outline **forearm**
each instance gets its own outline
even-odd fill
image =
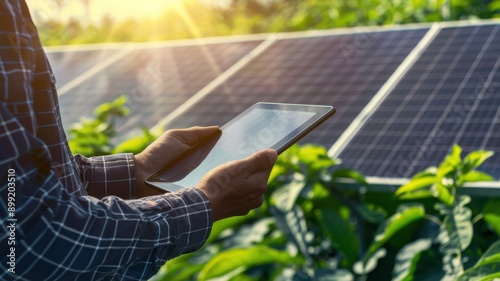
[[[208,201],[202,192],[196,189],[185,190],[181,193],[175,193],[150,197],[140,200],[125,200],[112,196],[99,199],[88,196],[79,196],[68,192],[51,169],[52,162],[46,145],[24,129],[20,123],[0,103],[0,142],[5,149],[0,150],[0,185],[1,198],[8,198],[9,191],[7,172],[10,168],[15,171],[15,245],[6,244],[10,234],[7,230],[0,232],[0,253],[6,253],[14,246],[16,255],[16,264],[19,274],[9,275],[7,260],[7,254],[0,256],[0,280],[9,280],[16,276],[24,280],[93,280],[114,275],[118,279],[145,279],[156,272],[163,262],[178,255],[198,249],[208,237],[213,219]],[[5,222],[11,212],[6,204],[0,204],[0,217]]]
[[[81,179],[86,185],[86,189],[89,195],[99,198],[112,195],[125,199],[132,199],[141,197],[137,195],[136,178],[134,155],[128,153],[126,154],[121,154],[105,156],[89,157],[85,157],[81,155],[75,155],[75,160],[79,166]]]
[[[19,271],[18,275],[30,280],[89,280],[114,277],[120,279],[135,280],[145,280],[155,273],[165,261],[181,254],[197,250],[207,239],[212,226],[211,212],[208,202],[201,192],[195,189],[185,190],[181,193],[150,197],[146,200],[133,200],[125,201],[116,197],[106,197],[101,200],[91,197],[76,197],[69,194],[61,187],[53,174],[34,194],[24,193],[28,188],[25,183],[33,187],[33,180],[19,177],[16,198],[18,206],[16,214],[16,267]],[[0,259],[0,279],[8,278],[7,261],[5,256]],[[4,185],[1,192],[3,198],[7,189]],[[8,243],[1,243],[2,253],[6,252],[3,248]],[[6,210],[2,208],[2,217],[6,216]],[[5,241],[6,235],[0,240]]]

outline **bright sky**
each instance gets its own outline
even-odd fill
[[[92,20],[100,20],[104,14],[108,14],[120,20],[122,19],[131,17],[144,18],[145,16],[154,18],[158,16],[169,7],[173,7],[179,4],[180,0],[91,0],[90,11]],[[59,13],[57,7],[54,3],[54,0],[26,0],[30,8],[35,20],[46,20],[47,18],[60,17],[67,19],[71,17],[74,17],[78,19],[85,19],[85,10],[81,1],[75,0],[66,0],[66,5]]]

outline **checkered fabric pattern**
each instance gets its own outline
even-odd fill
[[[61,122],[53,74],[24,0],[0,0],[0,220],[0,280],[145,280],[151,276],[170,258],[199,249],[207,239],[213,222],[208,200],[200,190],[194,188],[171,194],[135,199],[134,155],[128,154],[87,158],[71,154]],[[15,194],[15,209],[8,208],[8,192]],[[7,263],[12,260],[12,251],[15,257],[15,269]],[[13,175],[16,181],[9,185]]]

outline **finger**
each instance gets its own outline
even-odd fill
[[[275,162],[277,158],[277,153],[275,150],[271,149],[267,149],[253,154],[247,158],[245,160],[247,167],[247,171],[251,174],[261,171],[263,171],[271,167]]]
[[[220,130],[218,126],[211,126],[207,127],[193,127],[185,129],[179,129],[170,131],[170,136],[176,138],[180,142],[189,146],[193,146],[200,141],[214,134]]]
[[[251,200],[250,204],[250,208],[253,209],[260,207],[263,204],[264,200],[264,195],[260,195],[258,196],[252,200]]]

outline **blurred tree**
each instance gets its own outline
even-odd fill
[[[67,0],[52,0],[55,5],[57,10],[56,11],[56,18],[60,18],[62,9],[65,7],[68,2]]]
[[[373,25],[384,25],[452,20],[500,18],[500,0],[410,0],[404,1],[374,0],[226,0],[222,2],[207,0],[182,0],[178,6],[171,6],[158,18],[147,17],[121,20],[116,22],[106,17],[96,25],[91,23],[91,9],[92,0],[77,0],[85,7],[85,19],[81,20],[79,32],[67,35],[67,26],[75,26],[74,22],[63,23],[57,18],[41,24],[48,27],[43,30],[41,36],[44,44],[48,45],[122,41],[148,41],[193,38],[239,34],[277,32]],[[53,1],[62,8],[70,0],[44,0]]]
[[[92,19],[90,9],[91,4],[92,0],[80,0],[83,5],[85,10],[85,14],[84,25],[90,25],[92,21]]]

